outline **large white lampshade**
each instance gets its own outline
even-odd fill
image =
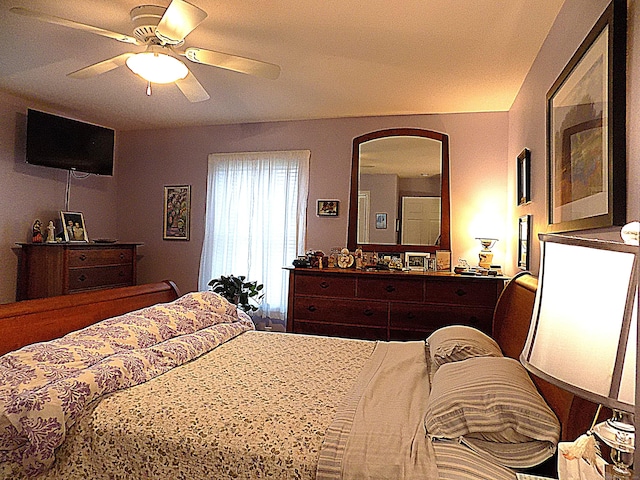
[[[635,401],[635,382],[638,294],[638,247],[617,243],[554,235],[541,235],[541,261],[538,285],[530,331],[520,359],[525,367],[540,377],[581,397],[617,410],[633,413]]]

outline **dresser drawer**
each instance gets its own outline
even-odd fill
[[[73,268],[69,269],[68,287],[69,291],[76,291],[95,288],[101,288],[120,285],[133,285],[133,269],[131,265],[114,265],[110,266],[81,268]]]
[[[386,327],[369,327],[331,324],[327,323],[320,323],[304,321],[296,321],[293,332],[302,334],[315,335],[331,336],[335,337],[371,340],[387,340],[387,331]]]
[[[426,301],[432,303],[442,303],[456,305],[468,305],[494,307],[496,303],[502,282],[498,280],[480,279],[475,280],[467,279],[457,279],[449,281],[442,280],[429,282],[426,286]]]
[[[301,297],[296,298],[294,309],[294,321],[303,320],[335,324],[342,324],[372,326],[382,326],[386,328],[388,316],[388,303],[364,300],[325,299],[318,297]]]
[[[423,279],[409,279],[378,277],[364,277],[358,279],[357,288],[357,297],[390,301],[398,300],[407,301],[415,301],[419,302],[423,301],[424,283]]]
[[[77,267],[84,267],[104,265],[111,265],[128,264],[132,263],[133,257],[133,249],[117,248],[112,249],[76,249],[70,250],[68,260],[70,268]]]
[[[424,338],[437,329],[447,325],[467,325],[477,328],[491,336],[492,330],[493,308],[486,308],[455,306],[444,306],[404,303],[392,303],[390,307],[390,330],[402,330],[423,332],[427,334]]]
[[[356,279],[353,277],[346,277],[327,275],[305,275],[301,274],[295,276],[295,291],[296,295],[313,295],[333,297],[351,298],[355,297],[356,285]]]

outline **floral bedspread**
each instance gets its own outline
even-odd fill
[[[55,449],[63,443],[68,431],[101,396],[143,383],[200,356],[243,332],[253,329],[253,324],[247,315],[213,292],[198,292],[186,295],[170,303],[157,305],[106,320],[53,341],[31,345],[0,357],[0,477],[32,476],[47,470],[55,461]]]

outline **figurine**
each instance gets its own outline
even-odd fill
[[[47,229],[47,238],[46,242],[49,243],[54,243],[56,242],[55,233],[55,227],[53,221],[49,221],[49,223]]]
[[[42,243],[43,241],[42,231],[41,229],[42,225],[40,220],[36,219],[34,222],[32,229],[32,242],[35,243]]]

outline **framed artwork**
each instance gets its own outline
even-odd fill
[[[405,252],[405,268],[414,271],[424,271],[428,269],[428,260],[430,257],[430,253],[422,252]]]
[[[338,216],[339,208],[339,200],[317,200],[317,216]]]
[[[523,205],[531,201],[531,191],[530,180],[531,176],[530,153],[530,149],[524,148],[517,158],[517,205]]]
[[[517,263],[519,268],[522,270],[529,270],[530,262],[530,250],[529,248],[531,236],[531,230],[532,214],[520,216],[518,222],[518,259]]]
[[[548,232],[560,232],[623,225],[626,219],[626,147],[625,143],[626,87],[626,2],[614,0],[608,7],[564,69],[547,94],[547,118]]]
[[[190,209],[191,193],[190,195],[191,185],[182,185],[180,186],[164,186],[164,218],[163,239],[168,240],[189,240],[190,226]]]
[[[451,252],[447,250],[438,250],[434,253],[436,253],[436,271],[451,271]]]
[[[60,211],[61,221],[63,228],[64,240],[67,242],[88,242],[88,237],[84,220],[83,214],[79,212],[68,212]]]
[[[387,213],[376,213],[376,219],[375,228],[378,229],[387,229]]]

